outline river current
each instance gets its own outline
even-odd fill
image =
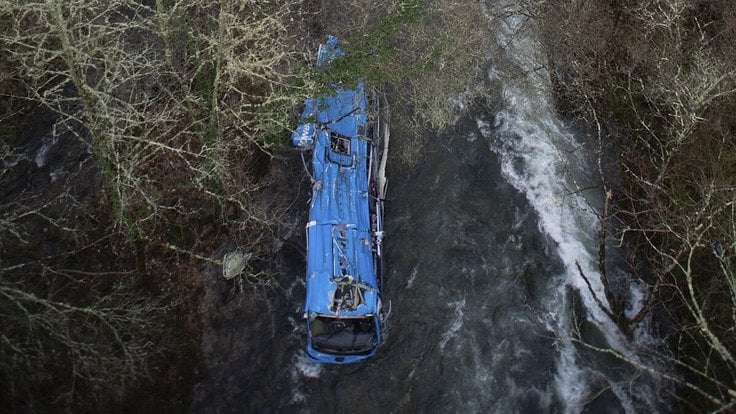
[[[525,20],[509,16],[497,27],[497,49],[488,69],[488,87],[495,89],[496,100],[470,106],[451,129],[428,136],[421,160],[411,167],[389,159],[389,200],[386,206],[386,275],[383,295],[391,310],[384,342],[376,357],[354,366],[322,366],[309,363],[304,356],[305,330],[301,316],[304,297],[304,261],[295,251],[291,271],[278,280],[282,289],[268,291],[263,297],[230,302],[205,336],[203,350],[207,363],[204,379],[194,390],[193,412],[258,412],[349,413],[458,412],[507,413],[576,412],[603,413],[668,412],[667,391],[671,385],[638,369],[637,365],[666,369],[646,351],[657,346],[646,322],[627,340],[598,308],[574,263],[578,262],[600,297],[605,300],[597,271],[597,218],[594,212],[601,200],[594,141],[564,124],[555,114],[541,50],[531,34],[517,35]],[[593,350],[591,346],[614,350],[624,358]]]

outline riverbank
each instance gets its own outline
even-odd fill
[[[322,35],[314,32],[318,5],[293,2],[239,5],[215,2],[140,2],[123,0],[114,2],[65,3],[55,1],[0,5],[2,53],[0,155],[0,317],[4,326],[0,342],[0,403],[12,412],[51,411],[100,412],[183,412],[191,407],[193,385],[209,375],[202,357],[209,327],[233,300],[257,299],[259,290],[272,289],[283,249],[298,225],[290,217],[292,204],[299,199],[291,187],[301,179],[289,175],[281,150],[296,106],[309,91],[299,69]],[[253,254],[245,272],[229,284],[223,280],[219,263],[224,252],[237,249]]]
[[[623,286],[645,286],[644,295],[637,296],[614,280],[604,280],[611,318],[626,332],[635,332],[639,323],[654,312],[667,320],[662,325],[674,373],[659,372],[660,377],[671,376],[677,387],[674,398],[678,412],[727,411],[736,406],[734,377],[736,337],[732,328],[736,306],[733,253],[735,236],[733,229],[734,180],[731,171],[736,160],[734,138],[736,91],[733,87],[736,76],[733,51],[730,45],[736,38],[733,8],[725,3],[660,1],[639,4],[624,2],[580,6],[556,1],[531,11],[539,22],[542,41],[547,49],[560,112],[592,126],[598,153],[616,153],[615,171],[621,179],[604,181],[609,208],[602,219],[602,246],[623,246],[632,254],[626,260],[628,269]],[[605,255],[600,256],[602,270],[606,268]]]

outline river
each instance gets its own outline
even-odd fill
[[[219,318],[208,329],[202,346],[207,365],[195,390],[192,412],[298,412],[302,413],[457,412],[537,413],[541,412],[602,413],[667,412],[669,383],[635,368],[635,364],[667,369],[648,352],[659,344],[652,335],[647,321],[627,340],[597,307],[574,263],[579,262],[600,297],[604,298],[597,271],[597,218],[593,211],[599,206],[602,192],[598,186],[595,142],[565,124],[555,113],[549,90],[549,75],[542,68],[543,57],[532,35],[514,36],[526,21],[510,16],[497,27],[498,51],[488,69],[489,87],[497,91],[495,100],[470,106],[452,128],[440,133],[430,132],[420,161],[411,167],[389,160],[389,200],[386,208],[387,256],[384,300],[391,308],[385,340],[375,359],[349,366],[322,366],[309,363],[304,356],[305,328],[301,318],[304,295],[304,261],[295,249],[290,255],[290,270],[278,280],[280,288],[228,302]],[[592,349],[573,339],[580,337],[591,345],[613,350],[631,362]]]

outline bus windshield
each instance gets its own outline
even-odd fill
[[[310,325],[310,331],[313,348],[317,351],[330,354],[357,355],[370,353],[377,346],[377,338],[376,319],[373,315],[365,317],[353,318],[338,318],[319,315],[313,319]]]

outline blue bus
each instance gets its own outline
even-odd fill
[[[306,352],[311,360],[321,363],[350,363],[360,361],[373,356],[381,342],[381,326],[382,316],[381,285],[383,273],[383,204],[386,188],[385,169],[388,138],[388,124],[382,110],[384,98],[375,91],[367,93],[363,81],[348,88],[336,83],[329,94],[305,101],[300,123],[291,135],[292,144],[305,154],[311,153],[312,196],[309,207],[309,220],[306,227],[307,240],[306,299],[304,308],[308,334]],[[320,47],[317,62],[318,69],[323,69],[334,59],[344,55],[335,37],[330,36]]]

